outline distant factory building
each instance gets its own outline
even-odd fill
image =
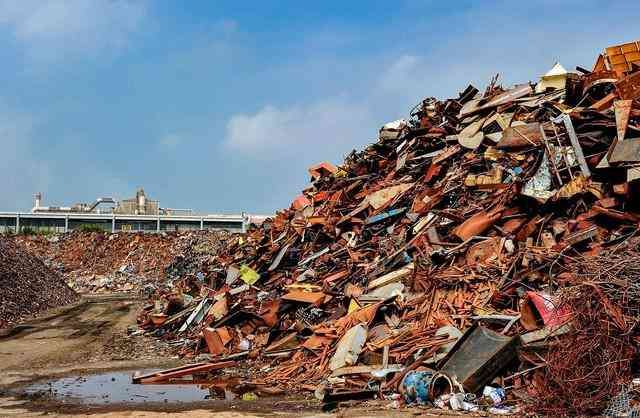
[[[100,230],[108,232],[150,232],[204,230],[225,230],[242,233],[250,223],[260,223],[266,216],[250,215],[243,212],[239,214],[194,214],[191,209],[183,209],[161,208],[158,200],[149,199],[141,187],[135,197],[118,201],[110,197],[97,198],[94,203],[77,203],[71,206],[43,206],[43,193],[36,193],[34,197],[34,205],[30,212],[0,212],[0,233],[30,232],[47,232],[58,233],[85,229]]]
[[[43,206],[42,201],[43,197],[42,193],[36,193],[34,199],[34,206],[31,210],[32,213],[92,213],[107,214],[130,215],[145,215],[149,216],[160,215],[171,215],[186,216],[193,215],[193,211],[189,209],[160,208],[159,200],[154,200],[147,198],[143,188],[139,188],[136,193],[135,197],[118,201],[110,197],[104,197],[96,199],[94,203],[77,203],[71,206]]]

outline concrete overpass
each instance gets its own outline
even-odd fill
[[[107,232],[151,232],[201,230],[227,230],[233,232],[244,232],[248,226],[250,218],[247,214],[228,215],[138,215],[61,212],[34,213],[30,212],[0,212],[0,233],[7,232],[19,232],[27,229],[36,232],[51,232],[60,233],[78,230],[84,225],[101,228]]]

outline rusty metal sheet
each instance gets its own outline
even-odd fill
[[[623,140],[625,136],[629,121],[630,113],[632,107],[633,101],[631,100],[619,100],[614,102],[615,118],[616,122],[618,139]]]
[[[599,54],[597,59],[593,67],[593,72],[606,70],[605,69],[606,67],[604,58],[604,54]]]
[[[212,371],[234,366],[237,363],[234,361],[223,361],[225,362],[213,363],[202,363],[190,364],[166,370],[159,371],[142,375],[133,375],[132,380],[133,384],[157,383],[190,375]]]
[[[309,292],[298,290],[300,291],[292,291],[282,296],[283,301],[284,300],[304,303],[308,303],[316,306],[320,306],[324,302],[326,295],[322,292]]]
[[[313,179],[317,179],[321,177],[336,173],[339,169],[331,163],[325,161],[314,165],[309,167],[308,171],[310,175]]]
[[[522,125],[512,126],[504,130],[502,137],[496,146],[499,149],[513,149],[539,146],[542,142],[542,135],[539,122],[535,122]]]
[[[616,98],[616,96],[615,92],[612,92],[607,95],[601,99],[591,105],[590,108],[594,109],[598,111],[603,111],[611,107],[612,103]]]
[[[596,226],[592,226],[583,230],[580,230],[563,238],[565,239],[562,240],[570,245],[572,245],[588,240],[596,238],[598,232]]]
[[[583,91],[586,92],[594,86],[598,84],[605,83],[613,83],[618,81],[618,77],[615,71],[603,70],[605,71],[595,71],[589,74],[584,77],[584,87]]]
[[[471,246],[466,253],[465,258],[467,265],[471,266],[483,263],[490,259],[499,257],[501,245],[501,238],[495,237],[477,243]]]
[[[528,96],[534,92],[530,84],[523,84],[517,86],[512,89],[500,94],[496,96],[480,107],[480,109],[487,109],[498,106],[506,104],[522,97]]]
[[[464,147],[468,149],[476,149],[481,143],[484,138],[483,132],[480,130],[487,118],[480,118],[470,124],[461,131],[457,136],[459,144]]]
[[[404,183],[400,184],[379,190],[368,195],[365,199],[375,210],[380,209],[397,196],[405,192],[413,187],[415,183]]]
[[[640,98],[640,70],[620,80],[616,84],[616,89],[620,98],[624,100],[631,99],[631,100]]]
[[[500,219],[501,211],[488,212],[484,211],[480,211],[453,229],[452,233],[464,241],[469,239],[484,232]]]
[[[633,64],[640,64],[640,41],[635,41],[606,48],[604,56],[608,67],[616,71],[621,74],[633,70]]]
[[[577,194],[587,191],[588,183],[587,178],[580,174],[579,174],[570,181],[564,185],[556,192],[555,197],[557,199],[565,198],[567,199],[572,197]]]
[[[502,185],[503,172],[503,168],[497,164],[490,170],[486,173],[482,174],[468,174],[463,183],[468,187],[488,188],[492,188],[497,185]]]
[[[530,84],[524,84],[516,86],[512,89],[497,95],[485,103],[480,105],[477,101],[471,101],[466,104],[460,112],[459,117],[465,117],[471,115],[479,111],[496,107],[512,102],[517,99],[533,94],[533,90]]]
[[[629,139],[621,141],[618,141],[616,145],[608,159],[609,163],[634,162],[640,162],[640,137],[635,139]]]

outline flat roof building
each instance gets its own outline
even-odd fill
[[[0,233],[33,232],[45,232],[60,233],[88,228],[108,232],[160,232],[198,230],[226,230],[234,232],[244,232],[250,223],[259,223],[267,217],[259,215],[249,215],[243,212],[239,214],[194,214],[191,209],[181,209],[161,208],[158,200],[148,199],[141,187],[134,198],[117,201],[109,197],[98,198],[94,203],[78,203],[71,206],[43,206],[43,193],[35,193],[34,205],[30,212],[0,212]]]

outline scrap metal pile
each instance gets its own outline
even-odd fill
[[[202,259],[216,253],[230,235],[223,231],[194,231],[190,232],[157,234],[129,233],[112,234],[91,232],[74,232],[51,237],[37,236],[15,236],[15,240],[30,252],[44,259],[48,265],[64,274],[70,286],[75,290],[82,293],[137,291],[149,286],[154,289],[159,284],[164,283],[165,269],[169,269],[172,274],[196,274],[202,267]]]
[[[164,269],[164,273],[169,280],[183,278],[188,275],[193,275],[197,277],[202,277],[210,272],[211,269],[217,268],[215,256],[226,247],[228,241],[233,239],[233,234],[223,231],[209,232],[211,231],[197,231],[177,236],[171,247],[172,260]]]
[[[4,328],[25,318],[51,308],[68,304],[75,301],[78,297],[65,283],[62,277],[56,272],[50,269],[38,258],[28,253],[18,246],[10,239],[0,236],[0,329]]]
[[[637,374],[638,318],[640,271],[634,263],[638,251],[632,237],[637,233],[640,213],[636,191],[640,174],[640,73],[636,64],[639,42],[607,49],[591,72],[580,68],[572,74],[557,64],[537,82],[502,88],[495,78],[482,92],[471,85],[452,100],[425,99],[411,111],[409,119],[392,122],[380,129],[379,140],[362,151],[350,153],[339,168],[325,162],[309,168],[312,184],[286,209],[215,256],[215,268],[201,277],[174,281],[174,287],[145,307],[138,318],[141,327],[177,346],[183,356],[192,357],[209,352],[210,362],[138,378],[139,383],[201,382],[217,390],[290,391],[309,390],[328,403],[382,397],[401,403],[433,404],[443,408],[474,410],[486,406],[493,413],[514,413],[516,406],[556,414],[602,413],[614,395],[628,390]],[[240,381],[222,377],[234,366],[250,371]]]

